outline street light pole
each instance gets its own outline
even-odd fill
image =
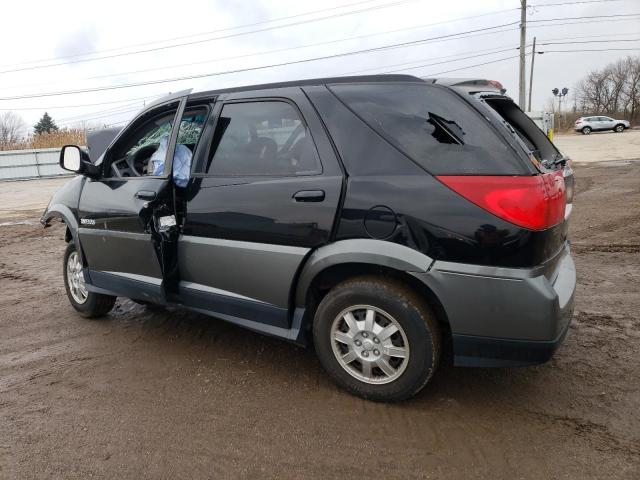
[[[525,72],[526,64],[525,59],[526,51],[525,53],[526,33],[526,11],[527,5],[526,0],[521,0],[521,11],[520,34],[520,47],[519,70],[519,107],[524,110],[526,106],[526,87]]]
[[[561,89],[555,88],[551,91],[554,95],[554,96],[558,97],[558,105],[559,109],[558,113],[559,123],[562,123],[561,108],[561,104],[563,96],[564,97],[568,94],[569,90],[569,89],[565,87],[560,90]]]

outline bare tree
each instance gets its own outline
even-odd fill
[[[610,64],[602,69],[592,71],[578,83],[575,90],[577,110],[583,114],[607,114],[627,117],[630,121],[635,122],[640,114],[640,57],[627,57]]]
[[[26,124],[20,116],[10,111],[8,111],[0,115],[0,150],[7,150],[13,148],[23,139],[26,132]]]

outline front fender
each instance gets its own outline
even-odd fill
[[[76,213],[79,203],[82,188],[86,179],[82,176],[78,176],[61,186],[54,194],[48,206],[42,215],[40,220],[44,227],[48,226],[53,218],[60,218],[67,226],[78,252],[82,255],[81,247],[78,236],[78,230],[79,226]]]
[[[309,257],[302,268],[298,279],[295,297],[295,303],[297,307],[304,307],[308,290],[314,278],[327,268],[341,264],[358,263],[388,267],[405,272],[427,272],[435,260],[418,251],[402,245],[382,240],[368,239],[350,239],[335,242],[317,249]]]

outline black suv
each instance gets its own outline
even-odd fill
[[[69,145],[61,151],[61,166],[81,174],[60,188],[41,219],[45,225],[58,216],[67,225],[64,276],[69,300],[76,310],[89,318],[107,314],[118,295],[144,303],[180,306],[299,344],[313,343],[324,368],[340,386],[365,398],[390,401],[408,398],[420,390],[435,372],[444,346],[451,348],[455,366],[515,366],[548,361],[567,331],[573,307],[575,271],[567,240],[567,221],[571,208],[573,177],[567,160],[509,97],[481,82],[460,86],[408,76],[386,75],[309,80],[196,93],[183,92],[160,100],[140,113],[93,163],[81,148]]]

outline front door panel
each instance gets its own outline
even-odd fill
[[[128,297],[147,299],[151,301],[158,301],[162,299],[162,270],[152,235],[154,201],[138,198],[138,192],[153,192],[159,199],[169,180],[157,178],[138,178],[127,180],[116,180],[88,181],[83,190],[79,204],[80,223],[79,236],[90,271],[91,281],[94,285]]]

